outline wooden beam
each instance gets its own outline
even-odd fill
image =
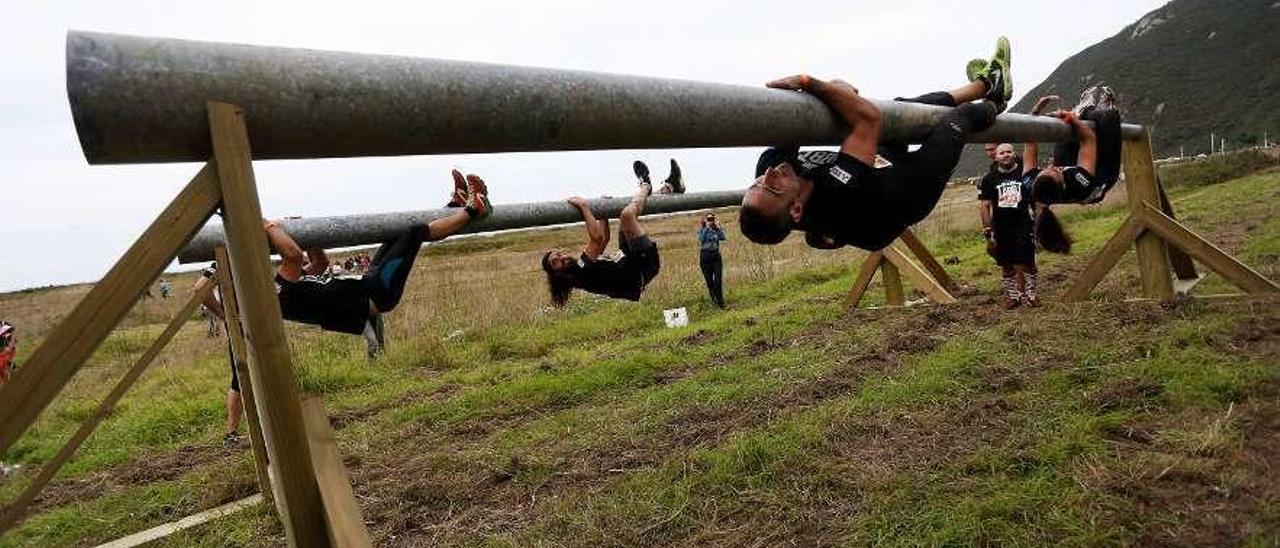
[[[883,259],[883,254],[879,251],[875,251],[870,253],[863,262],[858,275],[850,291],[846,297],[844,304],[846,311],[850,311],[857,307],[860,301],[870,284],[878,267]]]
[[[312,454],[312,460],[315,464],[315,472],[323,501],[332,545],[339,548],[360,547],[372,547],[370,535],[364,522],[331,428],[321,400],[317,396],[303,399],[303,414]]]
[[[262,215],[251,164],[251,153],[243,114],[237,106],[209,101],[207,108],[216,168],[222,191],[224,207],[224,227],[234,288],[240,299],[239,305],[251,362],[256,365],[250,371],[258,410],[262,412],[262,431],[277,488],[274,499],[289,545],[297,547],[330,547],[325,530],[324,508],[314,474],[291,359],[273,279],[274,274],[262,225]]]
[[[147,544],[166,537],[183,530],[193,527],[256,505],[262,502],[263,498],[261,494],[256,494],[249,497],[217,507],[171,522],[110,542],[99,545],[95,548],[131,548]]]
[[[1197,271],[1191,257],[1181,250],[1171,246],[1168,250],[1172,268],[1177,281],[1181,281],[1181,284],[1175,282],[1175,291],[1179,293],[1185,293],[1190,291],[1202,277]],[[1161,210],[1171,219],[1176,219],[1171,203],[1158,177],[1156,182],[1159,195]]]
[[[1168,241],[1172,245],[1181,249],[1238,287],[1252,294],[1280,292],[1280,286],[1235,259],[1148,203],[1141,212],[1142,220],[1151,231]]]
[[[273,485],[270,479],[268,453],[262,436],[259,416],[252,386],[248,352],[241,325],[237,298],[229,266],[230,262],[225,246],[216,246],[215,251],[215,259],[221,267],[217,270],[219,288],[221,292],[227,333],[233,366],[235,367],[240,387],[241,399],[247,424],[260,492],[266,497],[269,502],[273,500]]]
[[[1145,203],[1157,207],[1160,203],[1155,170],[1151,149],[1149,132],[1144,128],[1140,138],[1123,144],[1123,163],[1126,179],[1126,189],[1132,215],[1139,215]],[[1164,242],[1156,234],[1144,233],[1139,235],[1135,243],[1137,249],[1139,270],[1144,296],[1165,300],[1171,299],[1174,295],[1168,250]]]
[[[918,238],[909,227],[899,237],[919,262],[932,276],[940,285],[950,291],[957,290],[957,285],[944,268]]]
[[[1094,256],[1081,274],[1077,276],[1074,283],[1065,294],[1063,298],[1065,302],[1080,302],[1086,299],[1089,293],[1115,266],[1132,245],[1143,230],[1143,225],[1136,216],[1131,215]]]
[[[900,275],[899,270],[895,264],[888,260],[890,247],[880,251],[884,253],[886,260],[880,261],[881,280],[885,290],[887,305],[896,307],[905,305],[904,290]]]
[[[203,290],[195,293],[175,316],[157,338],[138,359],[87,419],[55,455],[41,467],[40,471],[19,496],[8,505],[0,519],[0,533],[6,532],[22,518],[26,509],[53,477],[70,459],[78,449],[114,409],[119,401],[192,315],[212,286],[208,286]]]
[[[886,263],[894,265],[912,284],[934,301],[940,304],[952,304],[958,301],[923,268],[895,246],[891,246],[882,250],[885,255]]]
[[[177,255],[178,251],[214,212],[220,196],[214,169],[207,164],[159,215],[110,270],[58,326],[53,329],[24,365],[22,374],[15,375],[0,388],[0,454],[7,452],[69,381],[143,293],[150,282],[161,274]]]

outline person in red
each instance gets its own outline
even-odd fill
[[[7,381],[13,370],[17,368],[14,359],[16,357],[17,345],[16,328],[8,322],[0,321],[0,383]]]

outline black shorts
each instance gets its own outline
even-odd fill
[[[1035,244],[1030,234],[1019,234],[1003,235],[996,232],[996,249],[995,258],[998,265],[1004,267],[1009,267],[1017,265],[1035,267]]]
[[[645,233],[629,240],[620,229],[618,233],[619,248],[624,252],[623,262],[630,268],[634,268],[638,270],[645,286],[656,277],[660,269],[660,260],[657,245]]]
[[[230,390],[238,393],[241,391],[235,359],[230,340],[231,335],[228,332],[227,337],[227,350],[228,360],[230,364],[231,373]]]

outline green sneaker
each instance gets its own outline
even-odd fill
[[[1012,97],[1013,90],[1011,74],[1011,50],[1007,37],[998,37],[995,53],[981,76],[990,85],[986,98],[991,101],[998,104],[1007,103]]]
[[[988,63],[986,59],[976,58],[969,61],[966,67],[966,73],[967,81],[972,82],[980,78],[983,73],[984,73]]]

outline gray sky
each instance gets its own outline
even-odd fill
[[[99,279],[199,167],[193,164],[89,167],[83,159],[69,114],[64,83],[65,32],[70,29],[241,43],[390,54],[599,71],[751,85],[798,72],[850,80],[867,96],[885,98],[942,89],[961,83],[966,60],[990,55],[995,36],[1008,35],[1012,41],[1015,96],[1043,80],[1065,58],[1111,35],[1162,4],[1165,0],[1079,0],[1066,12],[1062,2],[900,0],[884,2],[810,0],[790,5],[773,1],[703,2],[654,0],[628,3],[546,0],[534,2],[253,1],[227,0],[214,5],[174,1],[55,1],[13,3],[0,21],[0,166],[0,233],[3,245],[0,291]],[[632,184],[630,160],[645,159],[664,178],[667,157],[678,158],[693,191],[737,188],[750,179],[758,148],[479,155],[261,162],[254,164],[266,216],[312,216],[434,208],[442,204],[452,166],[484,175],[496,204],[622,193]],[[1045,31],[1051,20],[1071,21]]]

